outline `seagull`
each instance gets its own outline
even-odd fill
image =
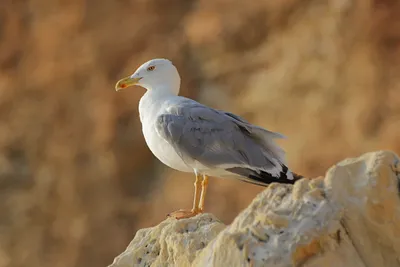
[[[279,133],[273,132],[252,124],[232,113],[211,108],[188,98],[178,96],[180,88],[181,79],[177,69],[169,59],[153,59],[141,65],[132,75],[118,81],[115,86],[116,92],[135,85],[145,88],[147,91],[139,101],[139,110],[144,138],[150,150],[164,164],[179,171],[194,173],[195,177],[193,206],[191,210],[180,210],[172,212],[168,216],[178,219],[189,218],[204,212],[205,198],[209,181],[209,176],[218,177],[234,178],[254,184],[265,186],[273,182],[292,184],[302,177],[293,173],[288,169],[285,159],[285,153],[273,140],[285,137]]]

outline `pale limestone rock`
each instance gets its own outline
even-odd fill
[[[118,256],[110,267],[150,266],[189,266],[200,251],[212,240],[216,237],[219,232],[225,228],[224,224],[210,214],[203,214],[192,218],[182,220],[168,219],[156,226],[151,228],[142,229],[137,232],[134,239],[129,245],[125,252]]]
[[[349,159],[341,162],[329,170],[325,181],[327,194],[332,202],[340,204],[344,212],[342,220],[342,225],[346,230],[359,256],[367,266],[400,266],[400,211],[399,188],[400,175],[398,170],[400,166],[399,159],[394,153],[386,152],[378,152],[376,153],[368,153],[357,159]]]
[[[115,259],[111,267],[150,266],[272,266],[276,267],[293,266],[318,267],[316,266],[349,267],[378,266],[392,267],[400,266],[400,209],[399,194],[400,166],[399,159],[394,153],[380,151],[366,154],[358,158],[344,160],[330,169],[324,178],[302,179],[293,186],[277,184],[273,184],[257,196],[249,206],[227,227],[208,214],[180,221],[169,219],[152,228],[140,230],[125,252]]]

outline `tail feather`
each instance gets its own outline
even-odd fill
[[[288,166],[283,165],[282,170],[279,174],[279,177],[272,176],[271,174],[265,171],[256,171],[248,168],[238,167],[225,169],[230,172],[241,176],[241,180],[246,182],[263,186],[267,186],[271,183],[275,182],[287,184],[293,184],[299,179],[303,178],[303,176],[293,173],[286,167]]]

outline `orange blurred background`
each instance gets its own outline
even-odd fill
[[[113,89],[117,80],[133,72],[143,62],[156,57],[170,58],[178,68],[182,77],[182,94],[214,107],[233,112],[256,124],[284,134],[289,138],[279,142],[286,150],[289,164],[294,171],[310,177],[319,176],[339,160],[375,150],[388,149],[400,153],[400,2],[391,0],[285,0],[281,1],[185,0],[47,0],[1,0],[0,5],[0,267],[59,267],[106,266],[127,246],[137,229],[152,226],[163,220],[168,212],[181,208],[191,208],[194,177],[168,169],[155,159],[145,144],[138,115],[138,103],[145,90],[137,87],[117,93]],[[227,224],[264,188],[240,182],[212,178],[206,203],[207,209]]]

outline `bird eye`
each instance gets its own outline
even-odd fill
[[[153,71],[155,68],[155,66],[151,66],[147,68],[147,71]]]

